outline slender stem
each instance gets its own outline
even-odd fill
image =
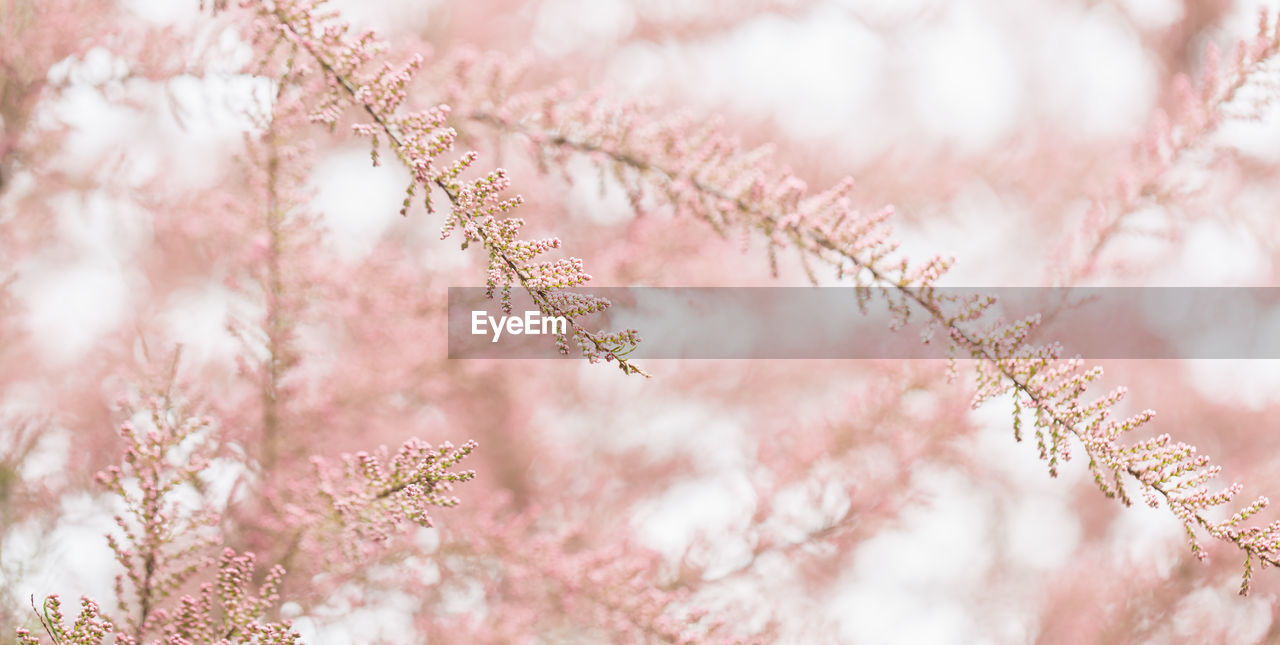
[[[262,393],[263,406],[262,415],[263,431],[262,444],[264,469],[269,470],[274,466],[277,459],[279,426],[279,384],[282,377],[283,365],[282,352],[286,351],[284,346],[287,333],[287,324],[281,308],[284,289],[280,264],[282,249],[282,211],[278,196],[279,158],[275,122],[272,118],[266,141],[269,151],[267,166],[267,203],[266,221],[269,238],[267,265],[268,274],[266,288],[268,353],[265,380]]]

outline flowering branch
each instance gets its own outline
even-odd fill
[[[159,603],[190,579],[196,572],[210,564],[200,553],[221,540],[212,530],[219,518],[210,514],[190,515],[183,513],[174,494],[185,485],[195,484],[199,473],[208,466],[208,455],[202,451],[181,458],[179,448],[210,428],[212,421],[206,418],[193,418],[180,413],[166,394],[148,400],[150,428],[140,431],[133,421],[125,421],[118,429],[127,446],[121,466],[110,466],[98,474],[97,481],[124,501],[126,513],[115,517],[115,522],[123,536],[107,535],[108,544],[125,572],[116,576],[116,592],[119,610],[129,616],[127,623],[134,639],[140,641],[156,624],[157,616],[153,614]],[[187,546],[176,547],[175,541],[178,535],[194,536]],[[129,603],[125,590],[125,579],[132,585],[134,601]]]
[[[389,457],[384,446],[376,455],[364,452],[344,456],[337,465],[318,458],[312,460],[319,484],[317,491],[321,507],[328,510],[329,516],[339,527],[338,547],[344,556],[353,560],[386,540],[407,522],[430,528],[433,522],[427,511],[432,507],[454,507],[459,500],[449,494],[454,484],[473,480],[476,472],[450,470],[475,449],[477,443],[470,441],[457,448],[447,442],[437,447],[418,440],[404,442],[394,457]],[[321,536],[310,524],[308,539],[315,540]]]
[[[42,610],[37,610],[32,599],[32,608],[36,613],[44,629],[54,643],[73,643],[77,645],[99,645],[106,634],[115,631],[115,625],[102,613],[97,603],[86,597],[81,599],[81,610],[71,628],[67,629],[61,609],[61,603],[58,595],[54,594],[47,597],[43,603]],[[39,641],[28,630],[20,628],[15,632],[20,645],[38,645]]]
[[[1280,19],[1273,19],[1265,7],[1259,13],[1257,31],[1252,39],[1238,41],[1226,71],[1222,70],[1218,48],[1210,42],[1206,49],[1204,68],[1198,89],[1184,76],[1179,76],[1176,86],[1179,113],[1175,119],[1159,111],[1152,129],[1139,145],[1135,162],[1136,170],[1127,172],[1114,186],[1111,195],[1094,199],[1087,214],[1087,230],[1091,232],[1093,239],[1082,260],[1069,276],[1073,281],[1091,272],[1099,255],[1123,229],[1123,221],[1147,201],[1161,201],[1169,196],[1169,190],[1161,185],[1169,171],[1189,152],[1218,130],[1228,115],[1227,108],[1237,102],[1246,87],[1263,82],[1259,80],[1280,51]],[[1258,118],[1256,114],[1244,112],[1246,118]]]
[[[625,357],[641,340],[633,329],[610,333],[588,331],[576,319],[608,307],[606,299],[565,293],[561,290],[583,284],[591,278],[576,257],[549,262],[533,262],[534,258],[560,246],[559,238],[526,241],[517,238],[523,219],[499,218],[523,203],[519,196],[502,200],[500,194],[511,185],[504,170],[498,169],[477,180],[465,183],[459,178],[479,157],[470,151],[445,168],[437,168],[434,159],[451,150],[457,133],[444,125],[450,110],[447,104],[398,116],[397,111],[407,98],[406,87],[423,60],[417,55],[399,70],[386,63],[372,73],[367,70],[384,46],[369,32],[355,40],[348,36],[349,26],[317,12],[324,0],[281,0],[256,3],[257,14],[279,38],[296,52],[305,52],[321,68],[329,88],[311,116],[314,121],[335,127],[345,107],[358,104],[372,122],[353,126],[355,133],[371,138],[373,164],[379,165],[379,137],[389,140],[399,160],[414,173],[401,212],[406,214],[416,190],[423,190],[426,209],[434,213],[430,192],[436,187],[444,192],[453,208],[441,231],[444,238],[459,227],[464,235],[463,249],[471,242],[478,242],[489,252],[488,285],[490,298],[501,286],[505,311],[510,312],[509,290],[516,284],[525,289],[545,316],[565,318],[584,356],[593,361],[615,362],[624,373],[650,376]],[[561,353],[568,353],[567,340],[563,334],[557,340]]]
[[[256,595],[249,591],[254,569],[253,555],[237,556],[233,550],[225,549],[219,561],[217,583],[201,584],[198,598],[185,594],[172,614],[163,610],[157,610],[165,643],[206,643],[228,645],[233,642],[260,645],[297,645],[301,643],[299,634],[292,631],[288,622],[260,624],[261,616],[278,601],[278,589],[284,573],[281,567],[274,567]],[[108,634],[116,633],[114,645],[137,645],[143,641],[133,635],[122,633],[93,600],[87,597],[81,598],[81,609],[70,629],[66,628],[59,597],[55,594],[47,597],[37,615],[48,636],[56,645],[101,645]],[[20,645],[39,645],[40,641],[25,629],[17,629],[16,635]]]
[[[147,399],[145,412],[126,407],[131,417],[119,426],[119,434],[127,445],[119,465],[111,465],[97,475],[97,481],[123,501],[125,512],[114,517],[119,534],[107,534],[107,542],[124,572],[116,576],[115,589],[119,610],[126,618],[113,621],[90,598],[82,598],[80,614],[69,630],[65,627],[57,595],[47,597],[38,616],[55,644],[96,645],[109,633],[114,633],[116,645],[136,645],[146,642],[148,634],[161,634],[166,643],[200,642],[295,643],[298,637],[287,623],[260,623],[267,610],[278,601],[278,590],[285,569],[274,566],[255,595],[248,586],[253,577],[254,556],[224,549],[217,563],[217,582],[200,584],[198,597],[183,595],[174,607],[165,606],[165,601],[216,562],[205,553],[222,540],[216,531],[219,515],[207,507],[192,511],[182,497],[201,493],[200,474],[210,465],[207,436],[213,420],[189,415],[172,391],[177,365],[176,353],[167,386]],[[39,641],[22,628],[16,632],[20,643],[32,645]]]
[[[951,262],[938,257],[912,270],[905,259],[891,257],[896,248],[884,223],[893,211],[889,207],[869,215],[854,209],[850,196],[854,182],[849,178],[822,192],[809,195],[805,184],[788,170],[771,164],[769,149],[743,150],[715,125],[694,126],[686,118],[652,119],[636,106],[609,104],[591,96],[571,104],[550,93],[532,93],[496,101],[486,88],[457,98],[471,103],[467,117],[471,122],[523,137],[541,160],[582,153],[613,170],[638,209],[647,195],[705,221],[722,234],[730,227],[741,227],[765,237],[776,272],[775,249],[789,247],[798,252],[811,279],[815,279],[810,261],[817,260],[835,269],[838,278],[852,277],[857,286],[878,287],[898,316],[897,324],[906,324],[912,310],[926,314],[925,341],[942,329],[953,354],[974,358],[980,386],[973,402],[975,406],[1001,393],[1015,396],[1015,437],[1021,441],[1023,404],[1034,411],[1033,425],[1041,455],[1055,476],[1059,461],[1069,459],[1068,436],[1082,441],[1101,492],[1130,505],[1120,474],[1135,477],[1151,505],[1162,498],[1187,531],[1193,553],[1205,557],[1196,536],[1196,527],[1246,553],[1241,593],[1247,593],[1254,560],[1265,566],[1280,564],[1280,521],[1261,529],[1238,526],[1268,504],[1262,496],[1224,522],[1214,522],[1204,514],[1210,508],[1229,503],[1241,489],[1239,484],[1213,494],[1204,485],[1221,471],[1187,444],[1174,442],[1166,435],[1126,446],[1117,442],[1119,436],[1146,424],[1155,414],[1149,410],[1121,422],[1110,419],[1111,410],[1126,394],[1122,387],[1086,404],[1081,401],[1089,385],[1103,374],[1101,368],[1086,369],[1079,359],[1063,360],[1057,346],[1033,347],[1026,340],[1035,320],[982,329],[975,322],[994,301],[940,294],[933,286]],[[484,70],[463,66],[475,77],[493,77]],[[1253,56],[1269,56],[1270,49],[1258,45]]]
[[[223,539],[216,529],[221,517],[206,504],[190,509],[190,495],[201,496],[201,475],[210,465],[208,440],[212,419],[188,415],[170,386],[146,400],[145,414],[135,413],[118,430],[127,445],[120,464],[107,467],[96,479],[124,502],[125,512],[114,519],[120,534],[109,534],[106,540],[124,571],[116,577],[115,591],[122,620],[111,620],[92,599],[83,598],[81,612],[72,627],[65,627],[57,595],[48,597],[38,615],[55,644],[96,645],[110,632],[118,645],[141,645],[151,635],[160,635],[165,643],[298,643],[289,622],[263,622],[264,615],[277,603],[285,569],[274,565],[254,592],[249,585],[254,580],[255,556],[224,549],[217,559],[205,554]],[[455,506],[459,501],[448,494],[455,483],[471,481],[475,472],[451,470],[476,447],[473,441],[456,448],[446,443],[438,447],[410,439],[390,459],[385,452],[348,455],[336,466],[314,457],[319,482],[315,494],[306,500],[311,508],[292,542],[309,541],[316,553],[339,552],[351,557],[370,551],[408,521],[430,527],[429,508]],[[174,605],[167,600],[216,564],[216,580],[200,584],[196,595],[182,595]],[[19,641],[25,645],[39,642],[27,630],[17,630]]]

